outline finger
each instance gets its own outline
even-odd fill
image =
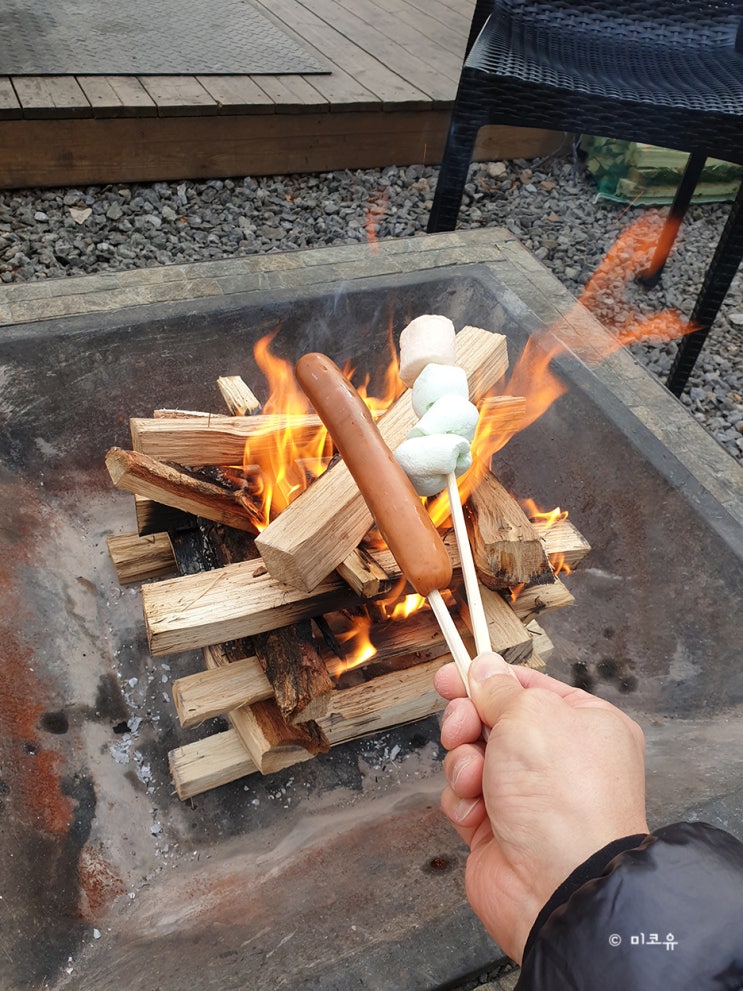
[[[489,727],[494,726],[509,704],[524,691],[513,667],[506,662],[500,655],[492,653],[483,653],[474,659],[469,671],[469,682],[470,696],[483,723]]]
[[[443,790],[441,798],[441,810],[463,840],[470,846],[474,836],[487,818],[486,810],[482,798],[472,799],[461,799],[448,787]]]
[[[467,694],[464,684],[455,663],[451,662],[442,666],[434,675],[434,686],[439,695],[448,700],[456,698],[464,698]]]
[[[482,782],[484,762],[483,747],[476,744],[466,744],[447,754],[443,763],[444,772],[449,786],[459,798],[472,799],[479,797],[482,792]]]
[[[441,728],[441,743],[447,750],[451,750],[464,744],[473,743],[482,736],[482,723],[476,708],[470,700],[465,698],[456,698],[449,703],[444,712]]]

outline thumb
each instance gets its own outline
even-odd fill
[[[483,653],[474,659],[470,667],[468,676],[470,697],[475,706],[482,721],[487,726],[494,726],[512,699],[524,690],[511,666],[497,653]]]

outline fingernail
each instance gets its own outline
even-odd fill
[[[481,683],[485,681],[494,675],[511,674],[510,667],[500,654],[482,654],[475,658],[470,668],[469,676],[471,680]]]
[[[471,758],[464,758],[457,762],[452,772],[451,783],[453,790],[456,790],[456,785],[460,776],[467,766],[469,766],[472,762]]]
[[[454,806],[453,813],[453,818],[458,822],[463,822],[476,806],[479,802],[479,798],[474,800],[462,799]]]

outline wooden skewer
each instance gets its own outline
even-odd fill
[[[427,595],[427,600],[437,620],[464,684],[468,687],[468,671],[471,663],[471,659],[439,590],[435,589]]]
[[[447,476],[447,489],[453,526],[457,543],[477,654],[492,651],[491,640],[468,535],[455,474],[451,471]]]

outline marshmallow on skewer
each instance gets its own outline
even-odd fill
[[[472,460],[468,439],[451,434],[434,434],[436,435],[412,437],[402,442],[394,452],[394,456],[410,479],[417,493],[423,496],[433,496],[447,488],[447,476],[451,473],[457,476],[461,475],[471,466]]]
[[[435,402],[408,433],[408,438],[439,434],[451,434],[466,438],[469,442],[473,441],[479,418],[479,410],[469,400],[457,395],[450,394],[441,397]]]
[[[451,320],[444,316],[427,314],[418,317],[409,323],[400,335],[400,377],[407,386],[412,386],[416,378],[426,365],[433,363],[447,365],[456,365],[455,329]]]
[[[472,464],[468,439],[453,432],[455,428],[473,436],[477,420],[477,409],[472,423],[472,411],[457,410],[455,399],[469,399],[466,376],[452,374],[451,366],[456,366],[455,329],[450,320],[442,316],[425,315],[411,322],[400,336],[400,376],[407,386],[414,386],[413,406],[421,421],[394,454],[420,495],[434,495],[446,489],[450,505],[472,620],[476,647],[478,654],[491,649],[490,635],[482,601],[456,480]],[[443,374],[424,370],[436,365],[447,366],[447,372]],[[449,453],[449,462],[439,457],[446,449]],[[415,395],[415,384],[420,376],[422,381]],[[438,400],[441,408],[434,412]],[[456,463],[450,463],[453,454]]]
[[[438,399],[448,395],[457,395],[465,399],[469,399],[469,390],[466,371],[459,366],[430,363],[422,369],[414,381],[412,389],[412,403],[414,411],[420,419]]]

